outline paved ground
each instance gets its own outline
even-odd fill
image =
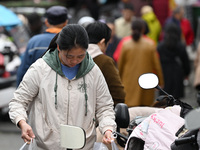
[[[9,121],[1,121],[0,124],[0,149],[5,150],[19,150],[19,148],[23,145],[23,141],[20,136],[21,136],[20,131],[14,124]]]
[[[197,102],[196,100],[196,96],[197,92],[194,88],[193,86],[194,76],[194,71],[192,71],[189,77],[189,80],[185,87],[185,97],[181,99],[183,101],[189,104],[195,108],[195,107],[199,107]],[[193,64],[193,62],[190,63]],[[192,70],[194,70],[193,67]]]

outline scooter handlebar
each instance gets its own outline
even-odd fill
[[[182,137],[178,139],[175,140],[175,145],[177,145],[177,146],[182,144],[191,143],[195,142],[196,139],[195,135],[193,135],[189,137]]]

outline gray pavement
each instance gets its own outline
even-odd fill
[[[8,106],[7,106],[9,102],[13,96],[13,92],[14,92],[16,88],[14,87],[8,87],[10,88],[2,89],[0,91],[0,98],[1,96],[0,104],[0,108],[4,108],[0,111],[2,113],[0,116],[0,149],[3,150],[19,150],[19,148],[23,145],[23,141],[21,138],[21,133],[20,129],[19,129],[9,120],[7,115],[4,114],[6,114],[8,110]]]
[[[194,78],[194,74],[193,61],[191,61],[192,72],[190,74],[189,79],[185,86],[185,97],[181,99],[182,101],[187,103],[194,107],[194,108],[199,107],[197,102],[196,100],[196,96],[197,92],[194,87],[193,84]]]
[[[9,121],[0,121],[0,149],[3,150],[19,150],[19,149],[23,144],[24,143],[22,139],[21,138],[21,133],[19,129],[12,123]]]

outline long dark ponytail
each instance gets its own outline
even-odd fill
[[[51,41],[47,49],[41,57],[43,57],[46,53],[48,50],[53,51],[54,50],[55,50],[57,46],[56,41],[58,37],[59,33],[57,33]],[[51,49],[52,50],[50,50],[50,49]]]
[[[142,35],[143,33],[144,27],[144,23],[142,19],[140,18],[134,18],[132,22],[132,27],[131,25],[132,31],[132,37],[134,41],[138,41]]]
[[[59,33],[57,33],[51,41],[47,50],[52,49],[52,50],[56,49],[57,45],[56,41],[59,35]]]

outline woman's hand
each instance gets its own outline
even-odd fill
[[[30,143],[31,139],[35,138],[35,136],[30,125],[25,122],[27,121],[23,120],[20,120],[18,124],[18,125],[21,129],[21,137],[24,141],[25,142]]]
[[[111,141],[115,140],[114,139],[112,135],[112,131],[110,130],[106,130],[103,137],[102,142],[105,144],[111,144]]]

